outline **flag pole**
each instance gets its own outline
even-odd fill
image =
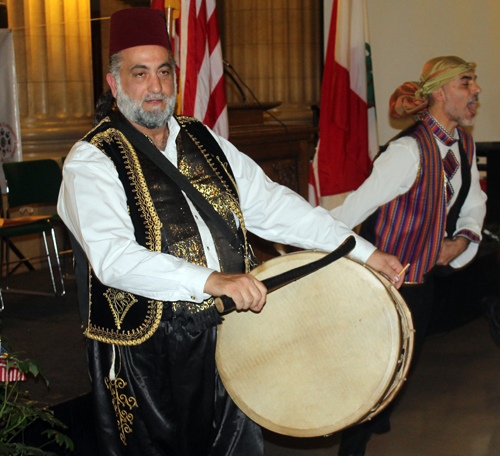
[[[175,59],[176,54],[175,49],[178,44],[176,43],[177,39],[176,36],[175,23],[174,21],[180,17],[181,1],[179,0],[151,0],[150,5],[151,8],[160,10],[164,13],[166,21],[166,25],[169,38],[172,48],[172,53]],[[178,82],[177,104],[176,113],[180,115],[182,112],[182,99],[180,85]],[[179,76],[177,72],[177,77]]]
[[[174,20],[178,19],[180,15],[180,0],[165,0],[164,4],[165,8],[166,20],[169,37],[173,37],[174,27]]]
[[[157,9],[161,11],[165,14],[166,18],[166,23],[168,34],[170,38],[173,36],[174,20],[179,18],[180,14],[180,0],[151,0],[151,8]]]

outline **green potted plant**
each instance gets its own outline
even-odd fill
[[[20,382],[28,376],[41,378],[48,386],[49,382],[41,371],[37,362],[31,359],[20,360],[21,353],[9,353],[0,345],[0,455],[19,456],[35,455],[40,456],[58,456],[54,452],[48,451],[48,447],[57,445],[71,452],[75,449],[70,438],[61,431],[68,427],[55,417],[53,411],[47,408],[42,408],[30,399],[28,392],[21,389]],[[26,440],[28,428],[35,423],[43,423],[45,429],[40,431],[40,437],[37,441],[37,446],[32,446]]]

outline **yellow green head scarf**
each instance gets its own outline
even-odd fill
[[[467,62],[460,58],[455,56],[445,56],[431,59],[424,66],[419,82],[406,82],[395,91],[391,97],[390,102],[390,116],[397,118],[406,117],[417,113],[427,108],[429,95],[457,77],[458,75],[475,70],[476,64],[472,62]]]

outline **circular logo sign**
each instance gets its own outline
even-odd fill
[[[5,123],[0,123],[0,161],[3,162],[13,157],[17,150],[18,144],[17,136],[11,126]]]

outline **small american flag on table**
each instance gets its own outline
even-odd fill
[[[8,353],[4,347],[0,343],[0,382],[26,381],[26,377],[25,373],[19,370],[16,365],[11,365],[7,373],[7,361],[6,357]]]

